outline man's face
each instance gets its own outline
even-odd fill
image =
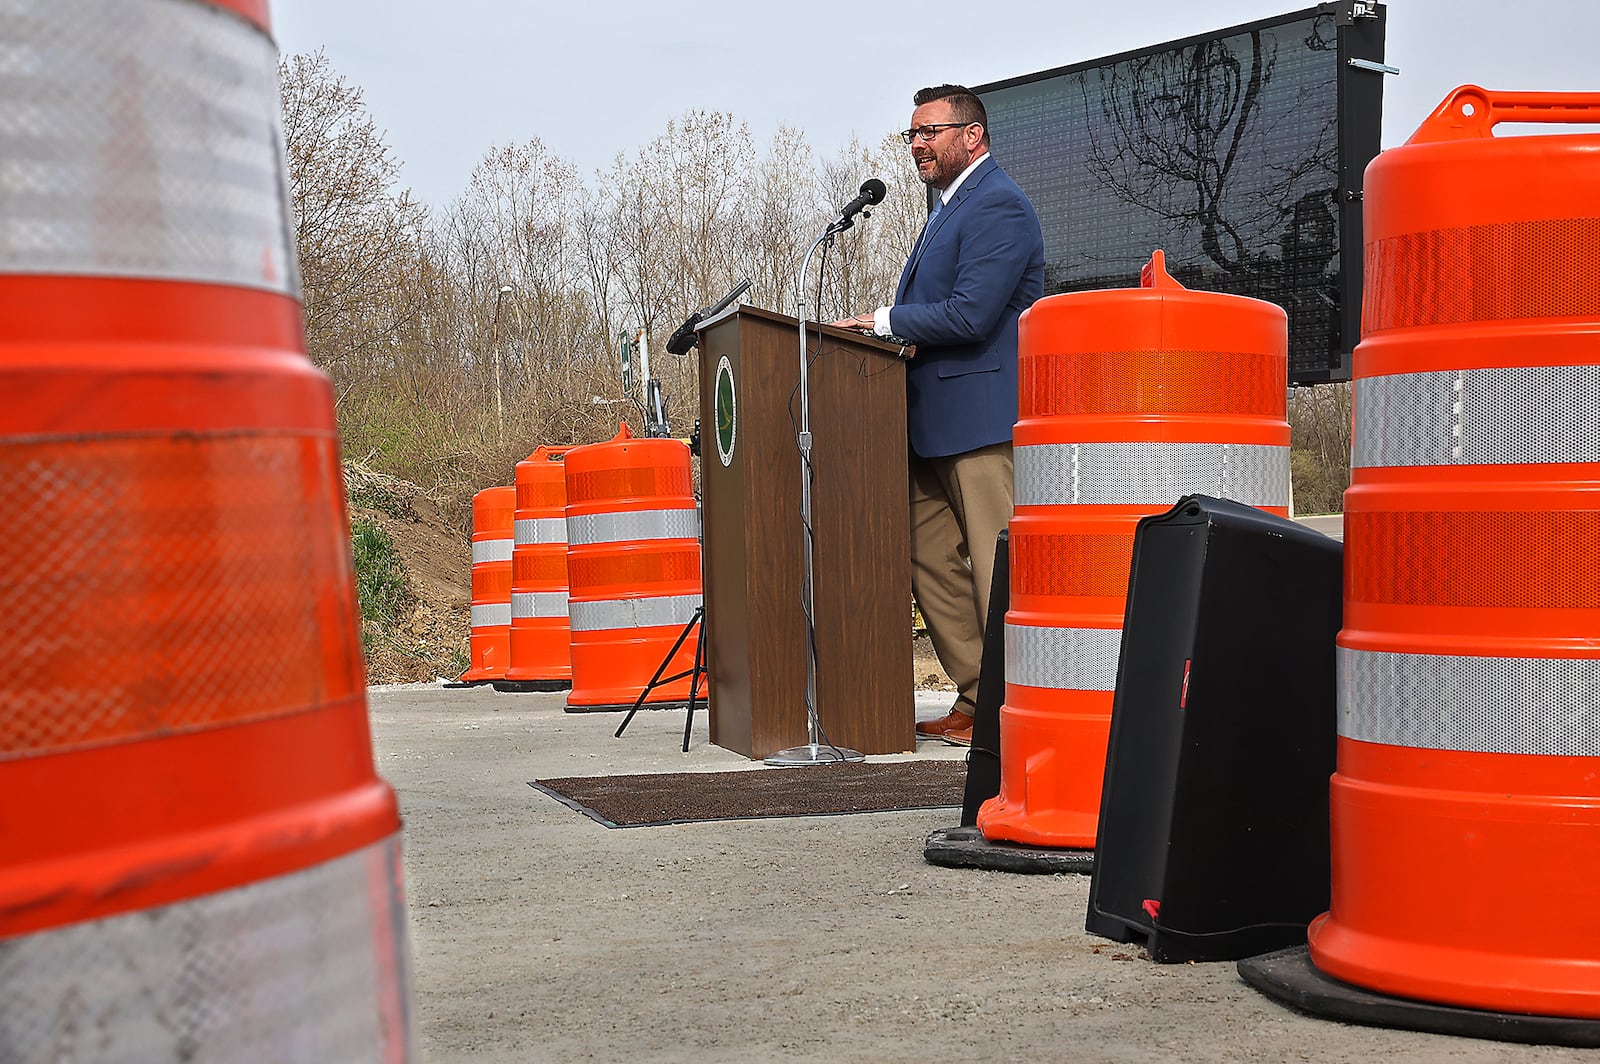
[[[936,189],[944,190],[975,158],[974,146],[981,139],[980,126],[940,128],[931,142],[914,137],[910,149],[920,180]],[[954,121],[953,109],[948,100],[936,100],[916,108],[911,119],[910,128],[915,129],[929,125],[938,125]]]

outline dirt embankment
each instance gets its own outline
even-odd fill
[[[368,683],[372,684],[429,681],[441,676],[454,679],[469,663],[471,543],[468,536],[448,523],[434,503],[414,484],[356,466],[344,468],[354,526],[366,521],[387,535],[406,587],[403,602],[381,629],[366,621]]]
[[[371,521],[389,535],[405,575],[410,602],[390,633],[370,649],[367,664],[369,684],[429,681],[441,676],[453,679],[467,668],[470,625],[470,540],[443,524],[430,502],[420,498],[413,501],[411,514],[398,516],[368,507],[354,507],[351,515]]]

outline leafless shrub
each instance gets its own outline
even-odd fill
[[[1343,505],[1342,495],[1349,483],[1352,430],[1351,388],[1348,382],[1301,387],[1294,390],[1289,406],[1291,434],[1291,472],[1296,512],[1303,514],[1341,512]]]

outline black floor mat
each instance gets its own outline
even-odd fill
[[[887,763],[856,763],[789,768],[765,768],[726,772],[646,774],[533,780],[530,785],[609,827],[637,827],[716,820],[823,815],[961,806],[966,767],[963,762],[944,759]]]

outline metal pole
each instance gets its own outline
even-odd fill
[[[647,405],[649,401],[648,384],[651,375],[650,366],[648,330],[648,326],[641,326],[637,335],[637,354],[642,397]]]
[[[498,325],[502,301],[505,295],[514,291],[511,285],[504,285],[499,290],[496,301],[492,321],[491,346],[495,372],[495,399],[497,426],[497,445],[503,446],[503,404],[501,354],[498,344]]]
[[[789,767],[864,760],[862,752],[820,743],[820,726],[816,704],[817,684],[814,620],[811,464],[812,442],[809,419],[808,356],[805,283],[813,253],[826,242],[831,242],[838,230],[835,222],[806,251],[796,282],[796,299],[799,340],[799,386],[800,409],[797,442],[801,456],[801,513],[803,546],[802,601],[806,625],[806,703],[808,727],[808,744],[777,751],[765,759],[766,764]]]

